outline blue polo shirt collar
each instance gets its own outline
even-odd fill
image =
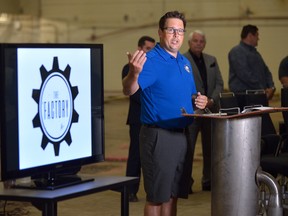
[[[165,49],[161,47],[159,42],[158,42],[155,47],[155,49],[159,54],[161,57],[167,61],[168,61],[172,58],[176,58],[175,57],[168,53]],[[178,50],[177,57],[176,59],[179,60],[183,61],[181,60],[183,60],[183,56],[179,54],[181,53]]]

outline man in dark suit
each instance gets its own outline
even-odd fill
[[[204,33],[200,30],[196,30],[190,34],[188,40],[189,49],[184,55],[191,63],[192,67],[197,91],[201,92],[201,94],[208,96],[208,102],[207,107],[213,112],[218,112],[219,108],[219,95],[223,89],[223,81],[216,58],[214,56],[203,53],[206,43],[206,38]],[[188,139],[191,144],[192,158],[193,162],[194,154],[195,146],[198,134],[201,130],[202,145],[203,161],[202,190],[207,191],[211,191],[211,120],[202,118],[197,118],[189,128]],[[192,176],[191,189],[192,194],[193,177]],[[191,176],[192,174],[192,167],[191,169]]]
[[[140,117],[141,105],[140,100],[141,88],[137,92],[129,97],[129,107],[128,116],[126,124],[129,125],[129,129],[130,143],[127,163],[126,172],[126,176],[136,177],[140,178],[141,172],[140,154],[139,149],[139,136],[141,125],[140,121]],[[155,46],[155,39],[148,36],[142,36],[138,42],[138,50],[142,50],[145,52],[147,52]],[[137,193],[139,189],[139,181],[138,183],[129,188],[129,202],[137,202],[138,200]],[[128,74],[129,70],[129,65],[127,64],[123,67],[122,74],[122,79]]]
[[[283,88],[288,88],[288,56],[287,56],[283,58],[280,63],[278,71],[278,76],[279,80],[281,83]]]

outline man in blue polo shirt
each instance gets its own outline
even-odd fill
[[[125,95],[132,95],[140,88],[142,89],[141,100],[141,121],[143,125],[140,134],[140,153],[144,182],[144,187],[146,194],[146,202],[144,210],[144,215],[176,215],[177,209],[177,198],[187,198],[189,193],[189,185],[190,177],[184,170],[186,165],[191,165],[191,161],[186,163],[188,157],[187,150],[188,146],[185,132],[185,128],[192,123],[192,118],[183,117],[180,110],[185,110],[189,113],[193,113],[192,100],[192,94],[197,95],[195,102],[196,107],[200,109],[204,109],[207,103],[207,97],[196,92],[195,84],[192,73],[192,68],[189,61],[179,53],[184,37],[186,22],[184,15],[176,11],[168,12],[160,18],[158,33],[160,41],[147,55],[142,51],[137,50],[134,54],[128,54],[129,62],[129,73],[123,80],[123,91]]]

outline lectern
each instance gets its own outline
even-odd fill
[[[288,111],[288,108],[257,107],[257,110],[252,109],[245,113],[226,115],[220,113],[204,114],[183,114],[184,116],[198,118],[212,118],[212,153],[211,166],[212,170],[211,207],[211,216],[241,216],[245,215],[250,216],[256,216],[258,211],[258,187],[256,181],[256,174],[260,164],[261,121],[261,115],[265,113]],[[282,212],[282,207],[280,206],[276,211]]]

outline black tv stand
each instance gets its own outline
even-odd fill
[[[31,179],[31,181],[26,183],[23,183],[15,184],[14,188],[32,189],[43,190],[53,190],[78,184],[85,183],[85,182],[94,181],[94,178],[81,177],[77,175],[56,175],[55,177],[51,178],[43,178]]]
[[[128,188],[139,181],[139,178],[135,177],[109,176],[98,177],[94,176],[94,181],[87,182],[83,184],[79,184],[68,187],[66,187],[56,190],[34,190],[20,189],[10,188],[6,189],[0,188],[0,200],[22,201],[36,203],[41,206],[42,216],[57,216],[57,204],[58,202],[82,196],[100,192],[108,190],[112,190],[121,193],[121,212],[120,216],[129,216]]]

